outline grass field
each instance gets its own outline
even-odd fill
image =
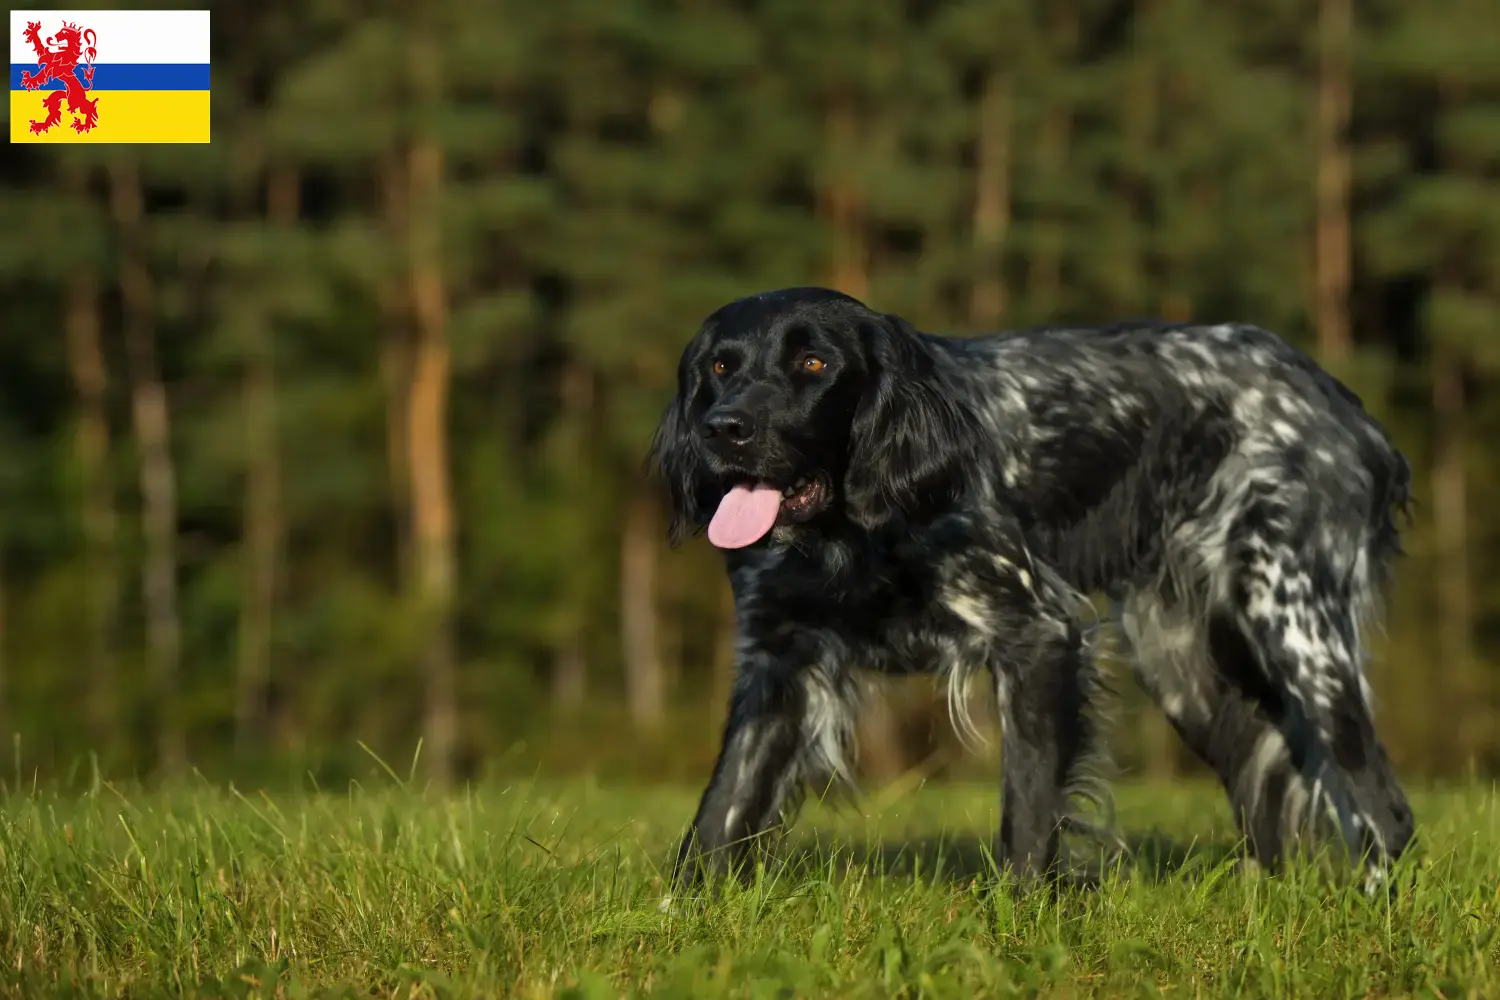
[[[988,891],[984,843],[995,823],[996,799],[990,788],[926,787],[851,813],[812,807],[760,882],[707,905],[660,913],[660,867],[695,801],[692,791],[523,783],[437,799],[397,787],[281,798],[207,787],[130,793],[105,786],[92,795],[11,794],[0,808],[0,990],[5,996],[416,996],[951,997],[1035,995],[1500,996],[1500,799],[1491,787],[1415,797],[1424,845],[1413,888],[1393,900],[1326,888],[1308,868],[1273,879],[1235,867],[1227,810],[1208,786],[1119,789],[1120,822],[1135,848],[1133,863],[1096,890],[1016,902]]]

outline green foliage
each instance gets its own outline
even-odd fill
[[[772,286],[829,282],[842,252],[872,303],[931,329],[976,333],[975,286],[999,278],[1006,325],[1149,316],[1259,322],[1320,353],[1314,305],[1318,4],[1291,0],[914,4],[721,0],[404,5],[279,2],[215,11],[214,142],[207,147],[17,147],[0,170],[0,284],[0,722],[42,771],[63,772],[97,750],[112,771],[150,772],[159,709],[184,728],[193,762],[230,771],[256,760],[343,760],[357,741],[405,754],[419,734],[427,631],[410,598],[412,528],[392,424],[414,259],[433,262],[441,278],[453,375],[446,409],[457,561],[455,632],[462,768],[470,774],[524,741],[581,727],[556,685],[566,663],[582,663],[596,763],[646,751],[623,720],[623,532],[651,431],[673,388],[679,351],[701,317],[730,298]],[[1356,10],[1350,127],[1353,351],[1339,369],[1413,456],[1422,503],[1373,675],[1396,757],[1413,771],[1500,767],[1496,681],[1500,518],[1483,499],[1499,484],[1500,368],[1500,63],[1490,57],[1498,7],[1483,0],[1381,1]],[[119,295],[127,244],[110,198],[110,170],[138,168],[146,203],[140,249],[153,283],[150,320],[171,414],[183,655],[175,692],[163,696],[147,672],[139,463]],[[676,552],[652,549],[656,638],[683,760],[712,749],[729,623],[718,561],[701,544]],[[254,628],[248,502],[273,469],[278,540],[263,724],[232,752],[237,688]],[[88,420],[66,331],[95,309],[105,372],[106,454],[97,470],[84,457]],[[1467,563],[1436,547],[1430,472],[1443,455],[1465,455]],[[977,237],[981,155],[1008,193],[994,246]],[[423,142],[441,150],[440,186],[431,197],[413,195],[406,157]],[[1469,388],[1460,421],[1433,406],[1435,355]],[[90,476],[98,476],[114,526],[104,543],[90,543]],[[110,621],[89,619],[81,594],[118,594]],[[1008,87],[1004,122],[983,104],[987,80]],[[1438,615],[1449,593],[1471,595],[1463,623]],[[1436,637],[1458,629],[1469,653],[1436,656]],[[1145,754],[1128,728],[1117,745],[1132,764]]]

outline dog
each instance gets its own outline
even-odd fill
[[[996,861],[1022,885],[1056,879],[1072,789],[1102,741],[1092,704],[1098,675],[1085,594],[1107,596],[1136,677],[1193,752],[1219,777],[1253,858],[1274,869],[1303,835],[1319,828],[1350,849],[1369,886],[1382,880],[1414,836],[1414,818],[1373,720],[1362,633],[1380,617],[1381,592],[1401,545],[1397,517],[1409,511],[1410,465],[1355,394],[1279,336],[1252,325],[1147,322],[1020,331],[970,338],[934,335],[834,290],[808,287],[751,294],[714,311],[687,344],[649,455],[670,505],[672,546],[701,531],[723,552],[738,628],[734,684],[720,752],[672,872],[676,887],[739,868],[756,838],[786,828],[808,789],[849,778],[861,671],[946,677],[956,726],[968,719],[954,693],[975,677],[989,680],[1000,713],[1002,790]]]

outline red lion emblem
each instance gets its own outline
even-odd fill
[[[61,121],[63,100],[67,102],[68,111],[75,115],[71,128],[80,134],[89,132],[96,126],[98,115],[98,98],[89,99],[87,93],[94,75],[94,61],[97,56],[95,32],[91,29],[80,29],[76,24],[65,22],[59,31],[44,42],[40,37],[41,23],[30,21],[22,37],[30,42],[35,50],[39,68],[37,73],[22,72],[22,84],[28,90],[35,90],[52,80],[63,81],[65,89],[52,91],[42,102],[49,115],[44,121],[30,120],[30,132],[41,135]],[[81,62],[85,65],[84,82],[80,81],[74,69]]]

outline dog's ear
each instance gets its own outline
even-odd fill
[[[860,331],[869,377],[853,418],[844,491],[850,519],[866,530],[875,529],[903,513],[913,515],[937,502],[957,496],[963,490],[978,453],[980,434],[975,416],[959,399],[915,329],[896,316],[881,316],[861,323]]]
[[[712,499],[707,496],[708,471],[684,412],[686,401],[680,391],[667,406],[653,438],[647,461],[659,477],[665,487],[669,504],[669,538],[671,546],[675,548],[706,522],[711,514]]]

